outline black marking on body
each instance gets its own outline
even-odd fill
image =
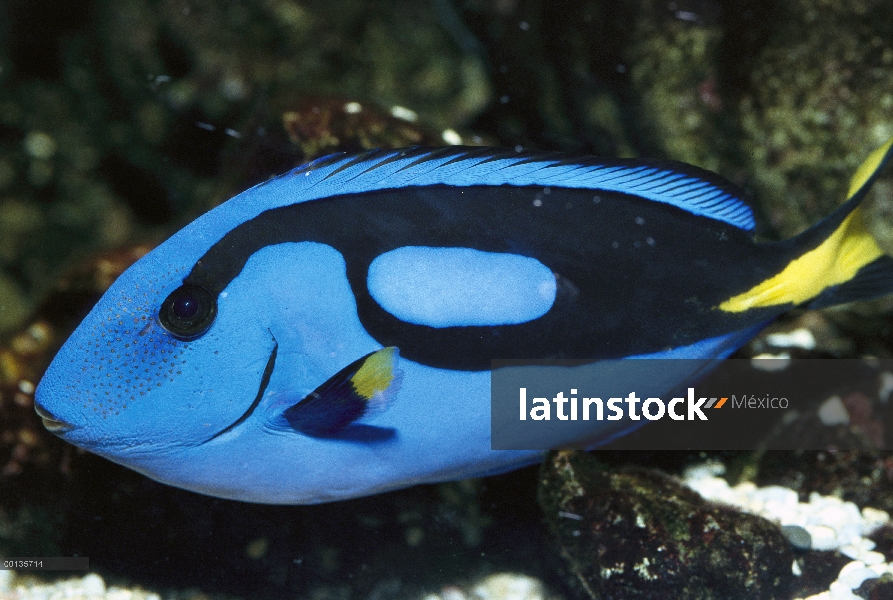
[[[254,252],[277,243],[310,241],[330,245],[343,254],[362,325],[382,346],[398,346],[404,358],[439,368],[488,370],[492,358],[615,358],[662,351],[757,325],[783,312],[783,307],[756,309],[733,315],[714,309],[719,303],[779,272],[800,250],[788,242],[755,245],[747,232],[726,223],[625,194],[592,190],[553,188],[546,194],[543,187],[482,186],[462,187],[430,186],[403,188],[332,197],[268,210],[230,231],[201,258],[183,282],[202,286],[217,295],[236,277]],[[436,328],[404,322],[382,309],[371,297],[366,282],[368,267],[378,255],[405,246],[463,247],[528,256],[541,261],[559,277],[555,303],[547,314],[524,324]]]

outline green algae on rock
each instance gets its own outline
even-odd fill
[[[720,155],[719,114],[724,107],[717,89],[720,46],[723,33],[718,21],[705,13],[711,10],[696,12],[678,10],[674,13],[667,10],[666,3],[649,0],[640,0],[633,31],[626,55],[629,65],[630,80],[640,115],[654,146],[661,149],[666,156],[714,171],[721,170]],[[718,12],[718,6],[713,6],[713,12]],[[706,2],[701,8],[709,8]]]
[[[838,3],[825,0],[799,0],[785,3],[772,27],[772,33],[762,47],[752,49],[750,82],[738,108],[741,129],[740,156],[750,162],[748,169],[764,212],[783,239],[802,230],[837,207],[844,195],[849,177],[869,149],[893,133],[890,116],[893,105],[893,50],[889,42],[893,15],[886,0],[866,0],[850,3]]]
[[[656,471],[639,468],[604,471],[592,455],[580,452],[560,451],[549,455],[541,470],[539,497],[548,524],[571,575],[571,584],[593,599],[715,599],[788,598],[793,580],[793,551],[778,527],[764,519],[706,502],[699,495],[672,478]]]

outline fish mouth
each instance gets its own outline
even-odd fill
[[[55,434],[65,433],[75,428],[75,426],[62,420],[57,418],[48,411],[40,406],[39,404],[35,403],[34,405],[35,411],[41,419],[44,427],[49,431]]]

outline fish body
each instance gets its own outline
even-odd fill
[[[722,358],[733,352],[776,316],[796,305],[822,306],[893,292],[893,265],[865,230],[858,204],[892,152],[893,139],[871,155],[854,177],[846,204],[807,232],[781,243],[754,243],[754,218],[732,184],[713,174],[679,163],[606,159],[483,148],[416,148],[324,157],[252,188],[197,219],[122,274],[61,349],[37,389],[35,406],[48,428],[70,442],[167,483],[211,495],[254,502],[288,504],[315,503],[360,496],[418,484],[501,472],[540,460],[539,450],[490,450],[490,360],[496,358],[581,358],[599,360],[639,357]],[[594,422],[587,439],[607,439],[618,431]],[[673,384],[684,384],[692,373],[679,373]]]

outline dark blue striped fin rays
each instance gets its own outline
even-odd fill
[[[576,157],[554,152],[517,151],[497,148],[452,146],[441,148],[418,147],[399,150],[374,150],[358,155],[339,153],[324,157],[293,170],[279,177],[305,176],[309,179],[303,189],[318,198],[330,195],[411,186],[443,185],[460,186],[489,185],[541,186],[589,189],[624,193],[675,206],[691,213],[722,221],[749,232],[754,231],[755,223],[751,209],[740,199],[741,193],[734,185],[713,173],[672,161],[658,161]]]

